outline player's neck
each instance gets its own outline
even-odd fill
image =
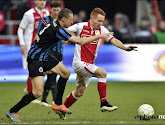
[[[52,17],[50,18],[57,19],[57,17],[53,17],[52,13],[50,16]]]
[[[42,11],[43,9],[36,6],[37,7],[35,7],[37,11]]]
[[[58,21],[62,28],[64,28],[64,24],[61,20],[59,21],[58,19]]]
[[[90,20],[90,25],[93,30],[97,30],[96,29],[92,24]]]

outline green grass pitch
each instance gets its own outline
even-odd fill
[[[20,120],[23,121],[18,124],[165,124],[165,119],[157,119],[145,120],[135,119],[134,116],[137,115],[137,110],[139,106],[145,103],[152,105],[155,111],[155,115],[165,115],[165,82],[107,82],[107,100],[111,102],[112,105],[117,105],[118,109],[113,112],[100,112],[100,104],[99,97],[97,89],[97,82],[91,82],[85,92],[83,97],[81,97],[70,109],[74,113],[70,115],[66,115],[67,119],[65,120],[61,120],[58,115],[54,113],[50,107],[42,107],[38,104],[30,104],[18,112]],[[25,83],[0,83],[0,124],[14,124],[7,119],[5,115],[9,108],[11,108],[15,104],[22,98],[23,94],[23,90],[26,85]],[[63,100],[64,101],[68,94],[73,91],[75,87],[75,83],[68,82],[65,91],[64,95]],[[47,101],[52,104],[52,96],[50,92]]]

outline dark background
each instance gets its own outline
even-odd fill
[[[124,13],[128,15],[130,21],[133,22],[135,21],[136,13],[136,0],[64,0],[65,4],[65,7],[70,9],[76,14],[81,10],[85,10],[87,13],[88,19],[90,14],[90,13],[95,7],[99,7],[103,9],[106,13],[106,17],[110,19],[113,19],[115,13],[120,12]]]

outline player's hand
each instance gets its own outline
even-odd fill
[[[43,23],[45,26],[48,24],[47,20],[44,20]]]
[[[69,44],[69,41],[62,40],[62,43],[65,44]]]
[[[127,46],[125,50],[128,51],[133,51],[131,50],[137,51],[136,47],[137,48],[139,47],[136,46],[128,46],[128,48]]]
[[[114,34],[114,32],[110,32],[108,33],[100,34],[101,36],[101,38],[106,38],[111,37],[109,36]]]
[[[25,55],[26,51],[26,46],[25,45],[21,45],[21,51],[22,55]]]

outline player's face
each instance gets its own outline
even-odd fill
[[[41,10],[44,9],[44,8],[46,4],[46,0],[35,0],[36,7]]]
[[[65,28],[68,28],[73,22],[73,14],[69,14],[69,15],[68,19],[67,17],[64,23],[65,24]]]
[[[60,7],[53,7],[50,9],[51,13],[51,17],[53,18],[57,18],[59,13],[61,9]]]
[[[95,18],[91,18],[91,24],[93,29],[99,29],[100,27],[100,25],[101,27],[104,21],[105,17],[105,16],[98,14],[99,15]]]

